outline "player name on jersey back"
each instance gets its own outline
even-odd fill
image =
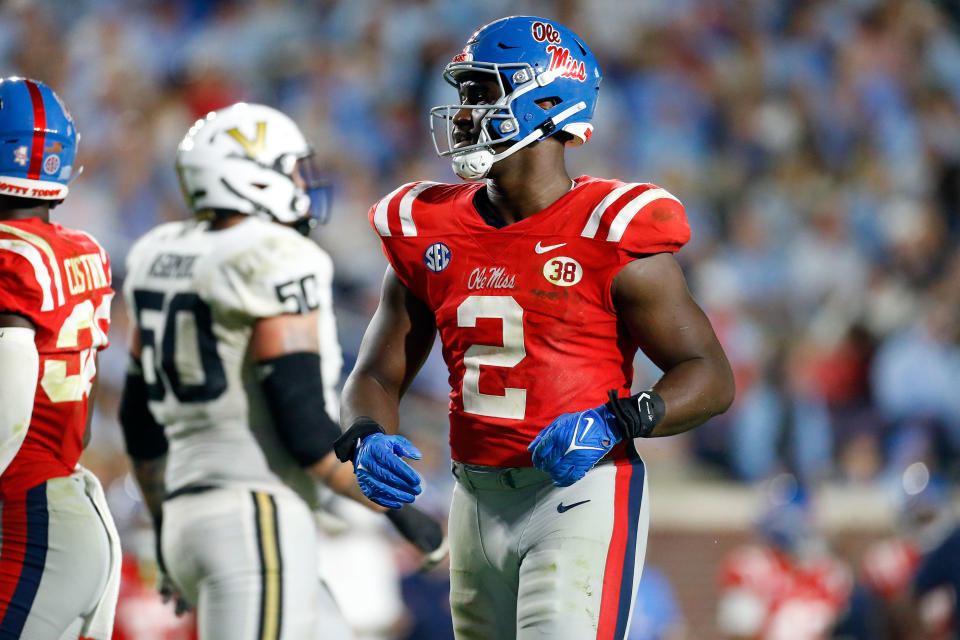
[[[100,253],[88,253],[79,256],[68,258],[63,261],[64,269],[70,294],[77,295],[83,292],[108,286],[108,280]]]
[[[154,277],[169,278],[188,278],[193,276],[193,271],[198,255],[187,255],[172,253],[160,253],[152,261],[149,268],[149,275]]]

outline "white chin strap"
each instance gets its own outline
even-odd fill
[[[452,167],[455,173],[464,180],[473,181],[485,178],[488,174],[493,164],[515,153],[539,139],[543,134],[542,125],[526,136],[499,154],[494,154],[489,147],[477,149],[453,155],[451,159]],[[586,108],[586,104],[582,101],[565,110],[548,120],[555,126]]]

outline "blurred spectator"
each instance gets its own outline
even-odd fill
[[[881,604],[880,613],[884,633],[883,640],[906,640],[917,637],[933,640],[944,640],[957,637],[957,595],[960,591],[960,527],[949,498],[944,480],[931,472],[925,463],[913,462],[896,479],[897,526],[896,535],[876,542],[865,551],[861,563],[863,582]]]
[[[792,475],[780,474],[767,484],[756,529],[757,540],[732,552],[724,561],[719,578],[721,590],[717,613],[717,625],[723,637],[732,640],[827,640],[849,609],[854,585],[850,568],[829,550],[815,527],[807,494]],[[858,635],[864,640],[873,636]]]
[[[648,563],[644,566],[640,582],[637,589],[636,600],[627,637],[628,640],[681,640],[686,637],[682,613],[676,595],[668,577],[655,566]]]

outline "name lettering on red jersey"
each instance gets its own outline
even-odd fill
[[[108,279],[99,253],[89,253],[64,260],[64,269],[66,273],[68,289],[71,295],[77,295],[85,291],[102,288],[108,286]]]
[[[417,229],[413,219],[413,203],[422,192],[438,183],[425,181],[416,183],[410,183],[403,185],[386,196],[377,204],[374,214],[374,223],[378,233],[382,236],[402,235],[406,237],[417,236]]]
[[[679,200],[667,191],[649,184],[628,183],[613,190],[593,209],[581,233],[581,237],[596,238],[604,235],[602,231],[606,231],[605,237],[607,241],[619,242],[630,223],[643,208],[659,200],[671,200],[679,204]]]
[[[478,267],[472,271],[468,279],[468,289],[472,290],[497,288],[510,289],[515,288],[516,274],[507,274],[505,267]]]

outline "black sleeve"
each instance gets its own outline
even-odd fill
[[[123,431],[127,452],[134,460],[150,460],[163,456],[168,451],[168,443],[162,426],[155,420],[148,407],[146,383],[138,366],[131,366],[127,374],[121,397],[118,417]]]
[[[341,434],[339,427],[328,415],[324,404],[320,357],[316,352],[297,352],[257,363],[257,374],[280,439],[300,466],[307,467],[317,462],[333,450],[334,442]]]

